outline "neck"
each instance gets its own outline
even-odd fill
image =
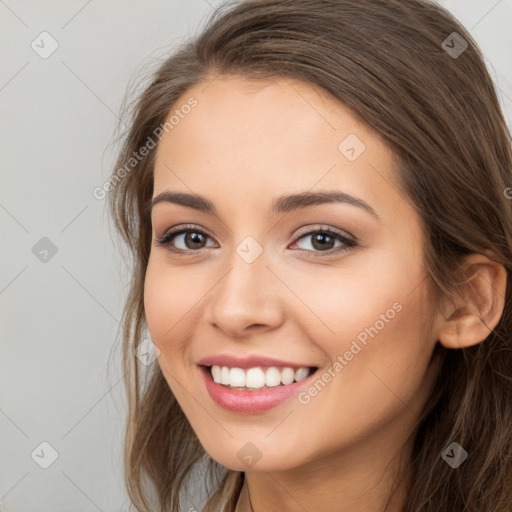
[[[416,410],[408,406],[377,434],[374,432],[347,446],[336,448],[329,446],[323,447],[323,453],[317,453],[301,466],[282,470],[258,470],[246,472],[243,486],[236,512],[303,512],[307,510],[321,512],[402,512],[411,481],[410,471],[403,472],[403,468],[408,466],[411,458],[415,434],[421,410],[427,400],[430,386],[425,386],[421,392],[423,396],[415,405]],[[432,380],[437,375],[433,371]],[[400,439],[405,440],[401,443],[396,443]]]
[[[386,452],[388,457],[382,456],[382,445],[378,446],[351,447],[349,451],[327,456],[315,463],[288,471],[254,472],[246,473],[236,512],[259,512],[263,511],[300,512],[311,510],[318,512],[384,512],[402,512],[409,481],[408,477],[402,480],[391,497],[393,485],[397,485],[396,478],[402,460],[408,460],[413,440],[412,435],[398,453]],[[381,458],[375,457],[380,452]]]

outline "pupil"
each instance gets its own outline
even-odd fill
[[[199,233],[188,233],[186,238],[188,239],[185,241],[191,241],[192,244],[201,244],[203,236]],[[191,247],[194,248],[198,248],[196,247]]]
[[[334,240],[334,239],[329,235],[318,234],[313,237],[313,246],[317,249],[324,249],[326,248],[326,244],[328,244]],[[318,247],[317,243],[319,243]],[[332,247],[327,247],[330,248]]]

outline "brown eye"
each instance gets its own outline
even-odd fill
[[[209,237],[203,230],[193,227],[184,227],[170,231],[156,241],[157,245],[166,247],[169,251],[179,253],[193,253],[206,247],[206,242]],[[176,247],[175,244],[180,244],[182,247]]]
[[[331,236],[327,234],[318,233],[312,236],[312,245],[315,249],[319,250],[328,249],[332,249],[336,240]]]
[[[300,241],[308,238],[312,239],[310,243],[304,245],[309,245],[312,249],[308,247],[298,247],[316,255],[319,255],[314,253],[326,253],[331,254],[349,250],[358,245],[355,241],[333,230],[326,228],[308,232],[302,235],[297,239]],[[339,242],[339,246],[335,246],[336,242]]]
[[[183,240],[185,245],[190,249],[197,249],[202,248],[202,246],[205,242],[206,238],[203,234],[196,232],[190,231],[183,234],[185,235]]]

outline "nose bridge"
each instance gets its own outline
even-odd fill
[[[212,291],[210,321],[226,331],[231,331],[232,335],[242,332],[245,328],[255,324],[276,327],[281,320],[282,312],[279,306],[275,278],[272,272],[267,268],[268,260],[262,246],[253,237],[246,237],[232,252],[227,260],[227,271]]]

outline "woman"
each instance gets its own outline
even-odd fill
[[[250,0],[219,8],[199,35],[164,60],[136,101],[112,180],[109,202],[115,224],[134,256],[133,278],[124,313],[124,360],[129,409],[125,446],[125,475],[131,500],[138,511],[177,511],[193,470],[206,462],[209,497],[203,511],[427,512],[443,510],[484,512],[512,510],[512,441],[510,272],[512,268],[511,153],[510,136],[491,80],[478,47],[466,30],[443,8],[424,0]],[[148,366],[138,363],[137,350],[147,328],[159,361]]]

